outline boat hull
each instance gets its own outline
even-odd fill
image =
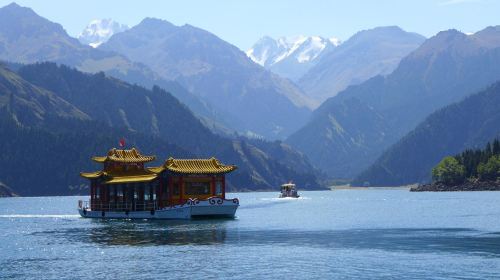
[[[212,217],[215,218],[229,218],[234,217],[237,209],[239,205],[239,200],[237,199],[228,200],[217,197],[213,197],[206,200],[193,200],[191,204],[191,217],[194,218]]]
[[[228,200],[216,197],[205,200],[188,200],[185,204],[171,207],[148,211],[107,211],[93,210],[83,207],[78,209],[80,215],[84,218],[115,219],[147,219],[170,220],[180,219],[183,220],[197,218],[234,218],[239,204],[238,199],[234,199]]]

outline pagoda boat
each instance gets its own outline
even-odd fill
[[[90,180],[90,201],[78,201],[78,211],[83,218],[115,218],[138,219],[189,219],[201,217],[234,217],[240,201],[236,198],[226,200],[225,187],[225,174],[234,171],[237,167],[233,165],[223,165],[216,158],[204,159],[179,159],[169,158],[159,167],[145,167],[145,163],[155,160],[155,156],[144,156],[137,149],[123,150],[112,148],[106,156],[92,157],[94,161],[103,164],[103,170],[87,173],[82,172],[81,176]]]

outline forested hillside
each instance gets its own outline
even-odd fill
[[[378,159],[376,163],[357,177],[354,183],[358,185],[366,183],[379,186],[394,185],[429,182],[431,178],[431,169],[444,157],[456,154],[466,149],[482,147],[484,144],[500,135],[500,83],[496,83],[485,90],[469,97],[460,102],[448,106],[432,114],[401,140],[390,148]]]
[[[102,73],[87,74],[65,66],[59,66],[53,63],[41,63],[19,67],[17,74],[1,66],[0,71],[0,89],[3,97],[0,102],[5,135],[17,135],[11,138],[3,138],[5,151],[0,162],[0,180],[22,195],[64,194],[78,193],[77,189],[67,187],[72,184],[80,185],[86,182],[77,176],[81,170],[99,168],[91,165],[90,157],[105,152],[116,145],[120,137],[126,137],[129,147],[136,145],[143,153],[155,153],[160,161],[171,156],[210,157],[215,156],[225,163],[238,165],[239,169],[228,178],[230,189],[237,190],[271,189],[283,182],[293,179],[303,184],[305,188],[319,188],[315,170],[304,156],[285,145],[277,145],[264,141],[260,142],[261,150],[244,138],[233,140],[216,135],[208,129],[182,104],[169,93],[156,86],[150,90],[109,77]],[[30,161],[39,163],[38,159],[48,158],[50,154],[58,163],[40,164],[27,176],[21,176],[22,166]],[[34,190],[31,185],[44,186]],[[61,176],[46,176],[57,173]],[[16,160],[20,156],[24,159]]]

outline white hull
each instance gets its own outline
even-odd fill
[[[121,219],[188,219],[206,217],[223,218],[221,217],[234,218],[237,209],[239,205],[238,199],[226,200],[216,197],[205,200],[188,200],[185,204],[151,211],[94,211],[88,208],[79,208],[78,210],[80,215],[85,218],[98,218]]]

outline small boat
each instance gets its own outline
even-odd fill
[[[298,198],[301,196],[297,193],[296,186],[296,185],[290,182],[291,183],[282,184],[281,187],[281,192],[279,198],[289,198],[287,197],[294,198]]]

